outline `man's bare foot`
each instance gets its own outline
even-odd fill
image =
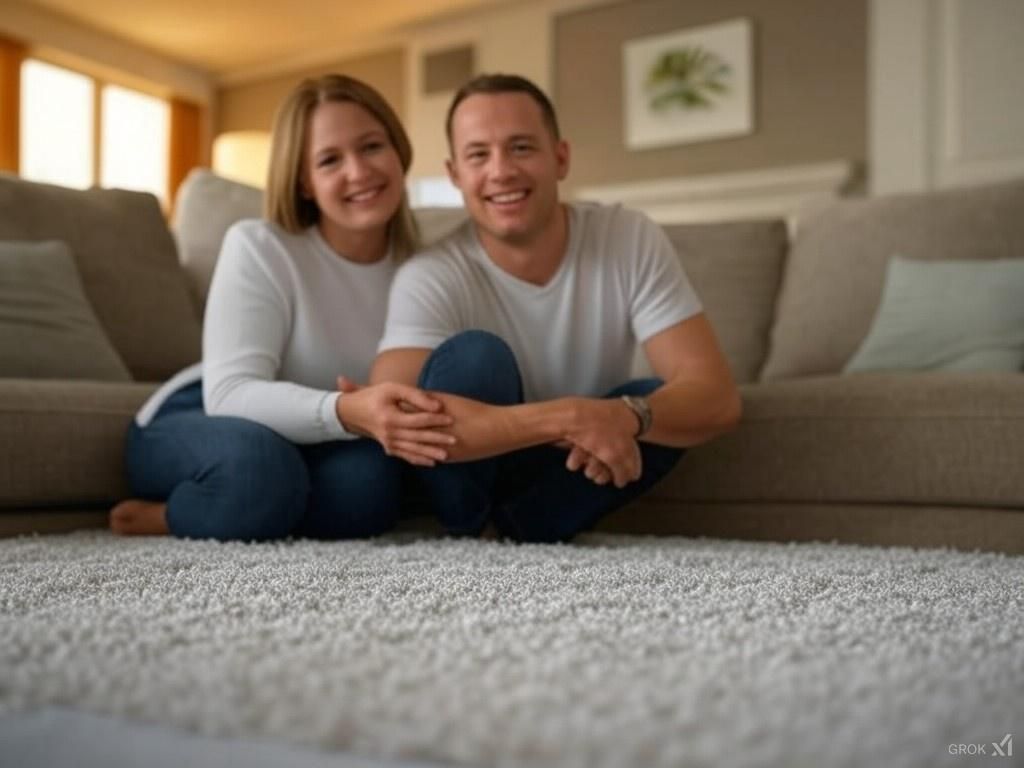
[[[112,508],[109,517],[109,526],[113,532],[122,535],[167,535],[169,531],[166,521],[166,504],[135,499],[129,499],[119,503]]]

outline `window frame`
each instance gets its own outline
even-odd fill
[[[169,157],[171,152],[172,132],[171,120],[172,98],[162,89],[151,86],[129,77],[119,77],[101,67],[91,67],[76,60],[71,61],[63,56],[29,48],[20,62],[19,79],[26,63],[34,61],[71,72],[89,79],[93,87],[91,184],[97,187],[101,186],[103,163],[103,92],[106,85],[114,86],[160,100],[167,108],[167,129],[164,149],[166,170],[165,187],[161,194],[155,195],[165,213],[170,210],[172,193]],[[24,107],[24,93],[22,93],[19,114]],[[19,143],[24,143],[26,137],[22,136]]]

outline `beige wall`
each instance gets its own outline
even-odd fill
[[[269,130],[277,107],[292,87],[303,78],[333,72],[343,73],[363,80],[377,88],[393,107],[400,117],[404,117],[405,92],[404,68],[406,59],[401,48],[365,55],[256,82],[223,87],[219,93],[219,109],[216,133],[243,130]]]
[[[572,167],[567,186],[571,187],[786,166],[843,159],[862,163],[866,160],[867,0],[827,2],[820,0],[686,0],[632,0],[557,16],[554,21],[554,96],[563,132],[572,147]],[[621,46],[626,40],[739,17],[752,18],[754,31],[755,129],[750,136],[629,152],[623,144]]]

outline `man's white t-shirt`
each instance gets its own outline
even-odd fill
[[[244,220],[233,225],[226,234],[211,283],[204,320],[202,364],[178,375],[150,400],[135,419],[144,427],[166,397],[189,382],[202,377],[205,410],[209,415],[239,416],[263,424],[295,443],[312,443],[356,437],[344,430],[336,416],[337,376],[344,374],[357,383],[366,383],[385,321],[387,296],[397,266],[391,256],[369,265],[352,262],[332,251],[315,226],[293,235],[264,220]]]
[[[377,351],[405,348],[435,348],[451,336],[470,329],[490,331],[508,342],[520,367],[526,401],[540,401],[569,395],[600,396],[627,381],[636,345],[701,311],[701,304],[683,270],[674,249],[661,228],[640,213],[617,206],[579,203],[568,206],[569,237],[564,261],[546,285],[538,286],[519,279],[499,268],[487,255],[471,221],[422,255],[415,256],[399,270],[391,289],[386,327]]]

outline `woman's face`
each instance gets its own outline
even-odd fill
[[[346,243],[362,243],[385,236],[388,223],[399,208],[404,189],[404,175],[398,154],[390,141],[384,125],[363,107],[352,102],[324,102],[316,106],[308,123],[302,181],[304,194],[313,198],[321,213],[320,227],[329,243],[347,256]]]

